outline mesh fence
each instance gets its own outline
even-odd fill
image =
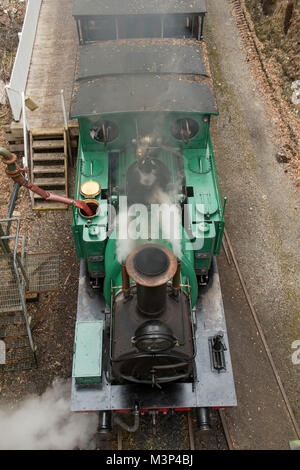
[[[52,291],[58,289],[59,285],[60,276],[59,275],[59,255],[51,254],[25,254],[25,268],[26,274],[28,278],[28,283],[27,290],[30,292],[41,292]]]
[[[52,291],[58,289],[60,277],[59,274],[59,255],[39,254],[26,254],[24,262],[24,268],[28,282],[26,286],[26,290],[30,292],[43,292]],[[8,255],[0,254],[0,313],[10,312],[22,310],[21,295],[19,288],[16,274],[14,268],[12,255]],[[25,280],[20,269],[18,267],[21,283],[21,291],[23,296],[25,295]]]
[[[21,297],[16,275],[13,266],[13,259],[12,255],[5,255],[1,254],[0,257],[0,313],[13,311],[22,310]],[[22,285],[22,291],[24,294],[24,285]]]

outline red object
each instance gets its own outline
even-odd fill
[[[85,212],[87,216],[94,216],[93,212],[90,208],[84,201],[80,201],[69,198],[62,196],[57,195],[50,192],[46,191],[21,177],[22,178],[18,178],[18,182],[28,189],[35,193],[40,195],[43,199],[58,202],[64,203],[69,205],[73,205],[79,208]]]
[[[210,407],[215,410],[222,409],[230,409],[234,407],[231,406],[219,406],[215,407]]]
[[[180,408],[175,408],[175,411],[189,411],[193,408],[189,407],[178,407]]]
[[[25,187],[35,193],[39,195],[44,199],[67,204],[69,205],[73,205],[84,211],[87,216],[90,217],[94,215],[92,209],[83,201],[73,200],[73,199],[57,195],[44,190],[41,188],[26,180],[22,173],[28,169],[21,168],[17,163],[17,159],[16,155],[8,151],[2,149],[0,154],[3,158],[4,163],[7,165],[6,174],[10,177],[17,183]]]

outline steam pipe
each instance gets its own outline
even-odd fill
[[[134,418],[134,420],[133,425],[130,426],[126,423],[121,420],[118,416],[114,415],[114,422],[118,424],[124,429],[129,432],[136,432],[139,427],[139,411],[137,406],[135,406],[135,408],[133,412]]]
[[[17,156],[6,149],[0,147],[0,155],[2,158],[3,162],[7,165],[6,174],[13,179],[13,181],[39,195],[44,199],[63,203],[74,206],[82,210],[89,216],[94,216],[93,212],[87,204],[83,201],[74,200],[66,197],[60,196],[44,190],[25,179],[21,172],[25,171],[17,164]]]
[[[180,288],[180,282],[181,264],[181,260],[179,259],[177,259],[177,269],[175,275],[174,274],[172,285],[174,294],[177,296]]]
[[[107,434],[111,432],[112,431],[111,418],[111,411],[99,411],[99,419],[97,431],[102,434]]]
[[[125,298],[128,298],[130,295],[130,284],[129,277],[127,272],[125,263],[122,263],[121,267],[122,279],[122,289],[124,293]]]

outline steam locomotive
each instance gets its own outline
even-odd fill
[[[67,202],[73,205],[72,227],[77,255],[80,260],[77,319],[75,332],[71,408],[75,412],[99,412],[99,432],[110,432],[112,421],[132,432],[138,429],[140,414],[196,409],[201,430],[209,428],[209,409],[237,406],[216,257],[220,252],[224,227],[225,200],[221,200],[210,135],[210,117],[218,114],[203,33],[206,4],[205,0],[75,0],[73,14],[77,27],[79,46],[70,117],[78,120],[79,136],[75,196]],[[120,412],[133,413],[133,425],[125,423]]]
[[[81,208],[73,208],[73,231],[77,254],[81,261],[73,368],[72,411],[99,411],[99,432],[110,431],[111,419],[129,431],[136,431],[140,414],[150,410],[154,416],[158,411],[196,409],[201,429],[208,429],[208,408],[236,406],[236,398],[219,279],[215,257],[220,251],[224,227],[225,201],[221,201],[210,135],[210,117],[218,114],[203,33],[206,4],[204,0],[133,1],[75,0],[73,13],[80,42],[70,117],[79,121],[79,141],[75,198],[86,202],[94,214],[88,217]],[[121,419],[119,412],[133,412],[134,421],[131,427]],[[154,223],[152,211],[154,206],[162,211]],[[130,237],[129,225],[134,225],[136,236]],[[164,236],[164,228],[170,228],[169,236]]]

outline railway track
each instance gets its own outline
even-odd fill
[[[300,429],[286,393],[278,371],[275,364],[269,347],[266,340],[261,323],[260,324],[259,318],[252,302],[243,276],[239,267],[239,265],[233,249],[231,241],[228,233],[225,228],[224,235],[224,241],[223,246],[226,257],[229,264],[232,262],[236,271],[247,302],[249,307],[258,332],[272,370],[276,381],[284,402],[295,432],[300,440]]]
[[[134,451],[141,450],[176,450],[180,451],[195,450],[232,450],[233,446],[227,425],[226,419],[222,410],[211,410],[210,415],[211,431],[200,431],[197,425],[197,419],[193,411],[169,413],[165,417],[161,414],[157,416],[155,426],[153,426],[152,420],[152,416],[146,415],[141,418],[139,431],[131,434],[118,427],[110,439],[106,440],[99,439],[97,443],[97,448],[101,450],[130,450]],[[172,428],[172,433],[169,432]]]
[[[245,49],[247,53],[247,61],[254,65],[257,64],[256,72],[260,77],[261,79],[266,80],[270,87],[273,92],[275,91],[271,78],[265,66],[262,54],[259,47],[258,42],[254,28],[248,16],[244,2],[244,0],[228,0],[232,8],[232,12],[237,24],[238,29]]]

